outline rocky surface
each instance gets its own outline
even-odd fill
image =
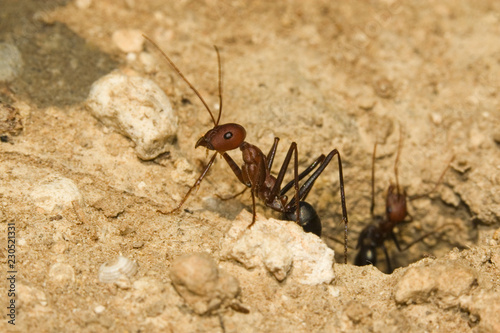
[[[9,324],[9,312],[3,311],[0,331],[257,332],[499,332],[500,291],[500,111],[498,97],[500,7],[496,1],[446,1],[286,1],[128,1],[62,0],[47,2],[26,0],[1,2],[0,42],[14,46],[20,53],[0,66],[9,77],[0,83],[0,243],[5,250],[15,237],[15,265],[6,251],[0,252],[2,309],[15,302],[15,326]],[[377,141],[375,215],[384,215],[384,197],[389,185],[395,182],[395,163],[401,129],[403,140],[398,167],[399,183],[411,199],[407,206],[413,220],[394,230],[403,248],[427,233],[431,235],[400,253],[389,239],[386,243],[395,271],[388,275],[382,250],[378,267],[343,265],[343,230],[336,159],[326,169],[307,198],[323,220],[322,238],[303,233],[295,223],[276,220],[277,215],[259,204],[256,224],[251,229],[251,199],[249,193],[222,201],[244,189],[223,160],[218,159],[207,177],[178,214],[159,213],[175,208],[208,162],[207,154],[193,145],[214,124],[205,107],[150,43],[137,38],[142,32],[155,40],[196,87],[216,117],[219,104],[215,44],[221,52],[223,73],[223,110],[221,122],[237,122],[246,127],[247,141],[267,152],[276,136],[281,138],[274,165],[277,171],[292,141],[297,142],[301,171],[319,156],[336,148],[341,152],[349,222],[349,264],[355,260],[357,235],[370,222],[372,149]],[[88,101],[93,84],[112,72],[153,81],[167,96],[179,126],[164,144],[138,130],[135,139],[117,126],[107,125],[90,113]],[[99,282],[99,268],[122,257],[133,262],[133,273],[111,283]],[[134,109],[135,95],[118,91],[120,103],[135,117],[126,127],[140,125],[137,119],[161,126],[156,115]],[[138,149],[142,139],[148,139],[156,153],[145,156]],[[456,156],[437,191],[430,193],[452,156]],[[145,91],[143,104],[156,112],[160,110]],[[230,154],[240,164],[239,150]]]

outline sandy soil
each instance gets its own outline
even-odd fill
[[[500,50],[500,4],[496,1],[337,1],[134,1],[44,1],[0,1],[0,41],[15,44],[22,54],[24,68],[14,80],[0,84],[2,142],[0,146],[0,245],[7,247],[8,223],[16,223],[16,326],[7,323],[8,283],[0,284],[2,315],[0,330],[51,332],[69,331],[188,332],[383,332],[499,332],[500,328],[495,316],[500,310],[500,117],[499,98]],[[358,234],[371,220],[371,153],[377,141],[375,212],[383,215],[386,189],[395,181],[394,166],[401,128],[403,135],[398,180],[409,196],[424,196],[408,203],[413,221],[395,230],[402,246],[431,231],[440,230],[400,254],[392,242],[386,242],[396,271],[387,275],[381,251],[379,267],[334,264],[335,279],[329,284],[311,286],[278,280],[263,270],[248,270],[234,262],[220,258],[221,241],[241,209],[251,210],[250,194],[222,202],[217,196],[229,196],[244,189],[222,159],[218,160],[203,184],[178,215],[162,215],[156,210],[174,208],[209,160],[203,149],[194,149],[195,141],[213,125],[209,116],[197,98],[150,45],[141,40],[139,52],[127,52],[111,36],[120,29],[136,29],[150,36],[168,53],[215,110],[217,105],[217,64],[213,44],[220,46],[224,77],[224,122],[238,122],[247,128],[247,140],[267,152],[275,136],[282,138],[276,161],[282,161],[292,140],[298,143],[301,169],[336,147],[342,154],[349,220],[349,263],[353,263]],[[149,162],[138,159],[130,140],[104,126],[89,113],[85,103],[91,84],[111,71],[151,78],[167,93],[179,118],[177,139],[168,152]],[[170,270],[178,255],[207,252],[223,270],[238,280],[241,290],[237,305],[226,305],[201,316],[172,285]],[[307,201],[315,206],[323,222],[323,241],[336,251],[336,262],[343,262],[342,228],[337,165],[331,164],[316,183]],[[35,204],[33,193],[46,182],[62,177],[73,181],[83,198],[49,211]],[[99,267],[120,254],[139,263],[138,272],[128,280],[109,285],[98,281]],[[455,159],[437,191],[428,194],[453,155]],[[7,252],[0,252],[2,279],[9,271]],[[277,217],[271,210],[258,206],[259,215]]]

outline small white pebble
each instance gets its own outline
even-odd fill
[[[103,313],[105,311],[105,307],[103,305],[99,305],[94,308],[94,312],[97,314]]]
[[[70,179],[58,176],[50,176],[43,181],[31,191],[30,195],[35,205],[39,208],[48,213],[52,213],[73,207],[73,201],[78,202],[82,207],[84,204],[83,197],[75,183]]]
[[[131,63],[132,62],[136,61],[137,57],[137,54],[132,52],[128,53],[127,52],[126,58],[127,62]]]
[[[60,285],[67,283],[71,283],[74,282],[75,278],[75,273],[73,268],[71,265],[63,263],[55,263],[50,267],[49,272],[49,276],[52,281]]]
[[[132,52],[139,52],[143,50],[144,39],[140,30],[134,29],[121,29],[114,32],[112,36],[112,40],[115,45],[123,52],[127,53]]]
[[[333,297],[339,297],[340,293],[340,291],[337,287],[329,286],[328,289],[329,294]]]
[[[359,98],[358,103],[358,107],[364,110],[368,110],[366,111],[373,109],[376,103],[376,100],[370,96],[371,97],[363,97]]]
[[[153,73],[156,69],[156,62],[154,57],[149,53],[145,52],[141,52],[138,57],[140,62],[141,62],[142,66],[146,72],[147,73]]]
[[[80,9],[87,9],[91,6],[92,2],[92,0],[76,0],[75,3],[76,7]]]
[[[436,125],[440,125],[442,122],[442,116],[440,114],[436,113],[433,113],[429,116],[431,117],[431,121]]]

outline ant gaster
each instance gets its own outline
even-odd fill
[[[387,239],[391,238],[400,252],[407,250],[408,248],[432,234],[435,232],[426,234],[409,244],[405,248],[401,248],[394,232],[394,228],[398,225],[404,222],[411,222],[412,219],[407,210],[407,197],[404,190],[401,192],[398,179],[398,165],[402,143],[402,131],[400,128],[400,136],[397,154],[394,167],[396,181],[396,185],[389,186],[386,198],[386,214],[385,218],[381,216],[374,216],[374,209],[375,203],[374,194],[375,163],[377,143],[374,146],[372,158],[372,174],[371,191],[372,197],[370,211],[373,222],[366,226],[360,233],[356,247],[359,251],[355,259],[355,265],[362,266],[371,264],[375,266],[377,262],[377,248],[382,248],[385,254],[388,272],[391,273],[392,269],[390,258],[385,243]],[[419,199],[435,191],[441,182],[453,159],[452,158],[443,172],[433,189],[429,193],[408,198],[411,200]]]
[[[286,218],[294,220],[306,230],[315,232],[318,236],[321,232],[321,224],[313,207],[305,201],[314,183],[336,154],[338,160],[340,189],[340,194],[344,227],[344,250],[345,260],[347,264],[347,237],[348,221],[344,189],[341,158],[337,149],[332,150],[328,155],[321,155],[307,168],[299,175],[298,168],[298,151],[296,142],[292,142],[277,177],[270,174],[278,144],[280,138],[276,138],[267,156],[258,147],[245,141],[246,131],[241,125],[234,123],[219,124],[222,112],[222,75],[220,55],[217,47],[214,45],[218,61],[219,97],[219,112],[216,120],[207,104],[199,93],[164,52],[149,37],[143,36],[159,50],[170,65],[198,97],[210,115],[214,125],[211,129],[196,142],[195,148],[201,146],[215,152],[197,180],[177,206],[170,213],[178,211],[186,201],[194,189],[198,187],[214,162],[218,153],[222,156],[240,182],[251,189],[253,217],[249,228],[255,223],[256,215],[256,209],[255,196],[261,199],[267,207],[282,213]],[[293,180],[280,189],[280,188],[293,154]],[[240,168],[227,152],[239,148],[242,153],[243,164]],[[294,190],[294,197],[289,200],[286,194],[293,186]],[[299,187],[299,181],[313,171],[312,175]]]

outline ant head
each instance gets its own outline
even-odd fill
[[[403,221],[407,215],[407,209],[406,194],[405,192],[401,193],[399,191],[394,185],[390,185],[388,191],[386,201],[386,208],[387,220],[398,223]],[[396,188],[396,193],[393,192]]]
[[[209,131],[202,137],[196,142],[195,148],[199,146],[203,146],[210,150],[214,150],[221,153],[238,148],[244,142],[246,135],[246,131],[241,125],[233,123],[227,123],[229,124],[218,125]]]

